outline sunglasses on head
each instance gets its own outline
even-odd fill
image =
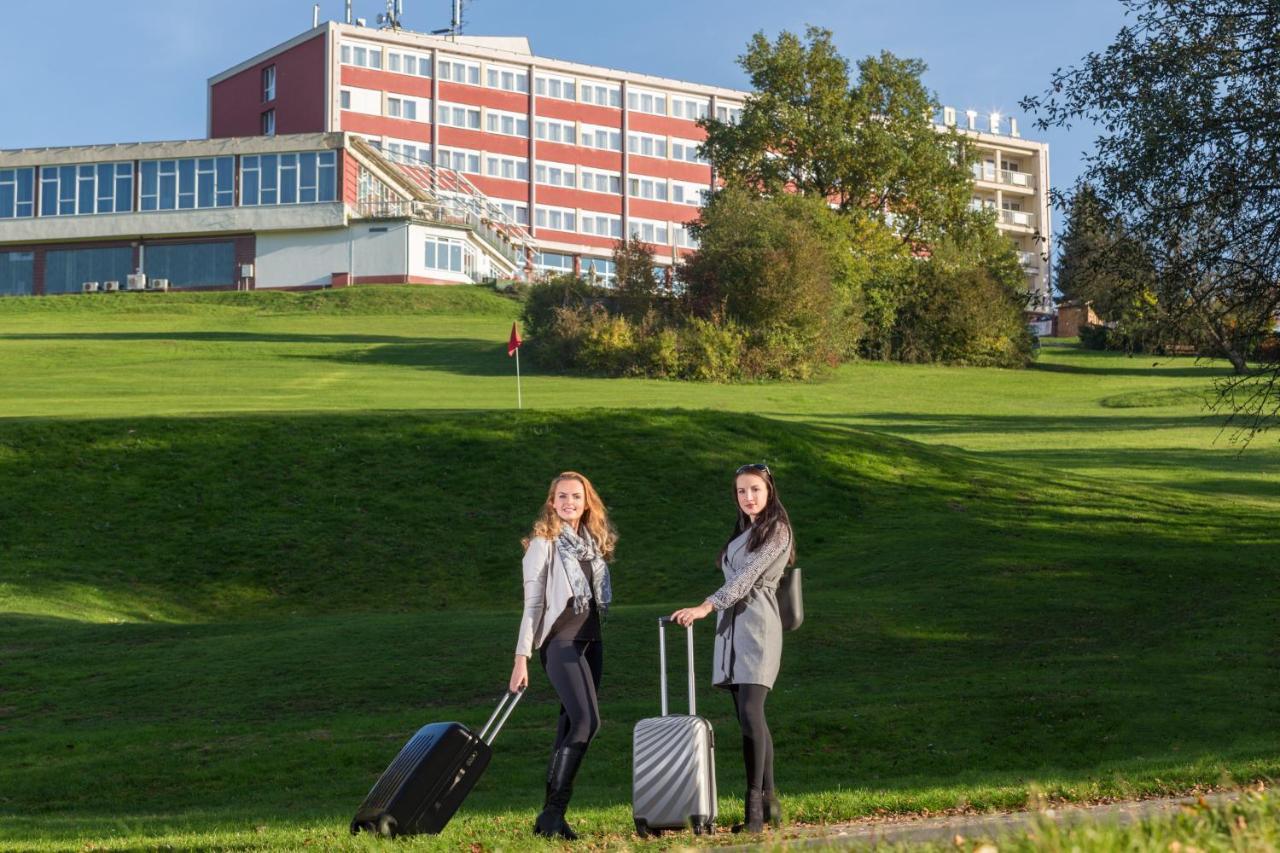
[[[766,474],[771,474],[769,467],[763,463],[750,463],[740,466],[736,471],[734,476],[752,472],[762,472]]]

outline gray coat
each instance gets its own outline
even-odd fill
[[[771,689],[778,673],[782,648],[782,630],[776,593],[791,552],[792,531],[781,526],[775,535],[754,552],[746,551],[750,528],[728,544],[722,567],[727,582],[709,600],[718,612],[714,652],[713,685],[726,688],[735,684],[761,684]]]

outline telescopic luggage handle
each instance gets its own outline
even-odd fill
[[[665,627],[675,621],[669,617],[665,616],[658,619],[659,629],[659,640],[661,683],[661,715],[665,717],[668,713],[668,692],[666,658]],[[690,716],[696,716],[696,709],[694,667],[693,627],[691,622],[687,627],[688,700]]]
[[[488,745],[492,745],[493,741],[522,696],[525,688],[522,688],[518,691],[507,691],[500,700],[493,713],[479,733],[479,738]],[[501,712],[502,716],[494,727],[494,722]]]

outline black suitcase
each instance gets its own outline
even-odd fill
[[[491,743],[522,695],[523,691],[505,694],[480,733],[476,734],[462,724],[453,722],[428,724],[420,729],[401,750],[372,788],[351,822],[352,835],[364,830],[388,837],[419,834],[437,834],[441,832],[475,785],[492,757]]]

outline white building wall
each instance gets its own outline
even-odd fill
[[[382,277],[391,280],[403,280],[407,273],[407,261],[405,253],[406,226],[403,222],[373,226],[364,223],[344,229],[303,232],[278,232],[260,233],[257,238],[256,279],[255,285],[258,289],[307,285],[329,285],[333,273],[350,273],[352,280]]]

